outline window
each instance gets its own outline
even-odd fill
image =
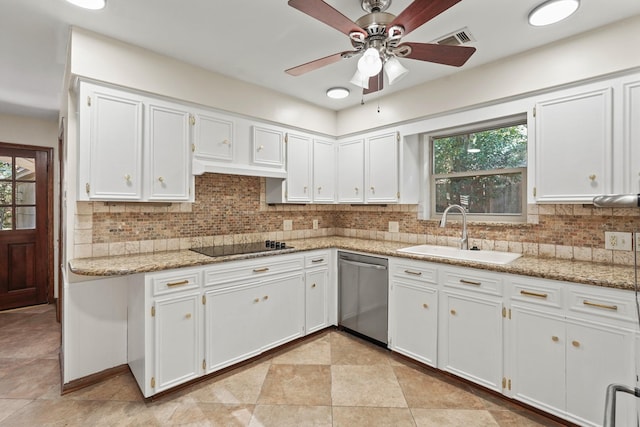
[[[431,168],[431,205],[432,217],[442,214],[446,207],[452,204],[458,204],[465,207],[471,219],[491,221],[526,221],[526,192],[527,128],[526,123],[521,122],[495,127],[478,129],[431,138],[432,163]]]

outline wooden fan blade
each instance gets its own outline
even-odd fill
[[[364,95],[382,90],[383,88],[383,84],[384,80],[383,75],[383,71],[381,70],[379,74],[371,77],[369,78],[368,89],[363,89],[363,93]]]
[[[323,58],[317,59],[295,67],[285,70],[286,73],[294,76],[298,76],[303,74],[336,62],[340,61],[343,57],[344,54],[348,54],[357,53],[357,51],[345,51],[328,56]]]
[[[366,37],[367,33],[351,20],[322,0],[289,0],[288,4],[293,7],[314,18],[330,26],[347,35],[353,32],[360,32]]]
[[[386,28],[397,25],[404,27],[404,35],[406,35],[412,31],[440,14],[455,5],[462,0],[415,0],[393,20],[391,24]]]
[[[407,42],[399,45],[398,47],[407,46],[411,47],[411,52],[403,57],[407,58],[459,67],[465,64],[467,60],[471,57],[476,50],[474,47],[442,45],[436,44]]]

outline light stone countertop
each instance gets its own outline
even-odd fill
[[[72,259],[69,263],[70,270],[75,274],[89,276],[115,276],[158,271],[185,267],[205,265],[234,260],[251,259],[283,253],[292,253],[320,249],[334,248],[387,256],[391,256],[487,270],[598,286],[630,290],[634,290],[634,267],[627,266],[526,256],[521,257],[506,265],[498,265],[434,257],[416,256],[396,252],[398,249],[412,245],[405,242],[396,242],[360,239],[336,236],[293,240],[285,242],[293,248],[278,252],[266,252],[254,254],[226,256],[212,258],[189,250],[106,257]]]

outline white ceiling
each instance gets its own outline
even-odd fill
[[[358,104],[361,99],[361,90],[349,83],[358,58],[347,59],[298,77],[285,74],[284,69],[352,48],[347,36],[287,5],[287,0],[107,0],[107,8],[101,11],[86,11],[60,0],[0,0],[0,113],[56,118],[59,109],[69,27],[73,25],[155,51],[216,72],[263,86],[333,110],[339,110]],[[528,12],[543,0],[464,0],[405,37],[404,41],[430,42],[466,26],[475,39],[476,52],[462,69],[467,69],[630,17],[640,13],[640,0],[583,0],[578,12],[565,22],[542,28],[531,27],[526,20]],[[458,68],[407,59],[400,60],[411,72],[397,83],[365,99],[372,99],[456,72]],[[365,13],[360,7],[360,0],[326,0],[329,4],[354,21]],[[331,86],[346,86],[352,94],[344,100],[330,100],[324,93]],[[388,12],[398,15],[412,0],[394,0]]]

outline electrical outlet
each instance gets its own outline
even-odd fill
[[[390,232],[395,233],[399,232],[399,222],[395,221],[389,221],[388,226],[389,233]]]
[[[319,225],[319,223],[317,219],[314,219],[313,222],[313,229],[316,230],[318,229]]]
[[[283,230],[286,231],[291,231],[292,229],[292,220],[283,220]]]
[[[605,249],[614,250],[619,250],[632,251],[632,234],[629,232],[605,232]]]

